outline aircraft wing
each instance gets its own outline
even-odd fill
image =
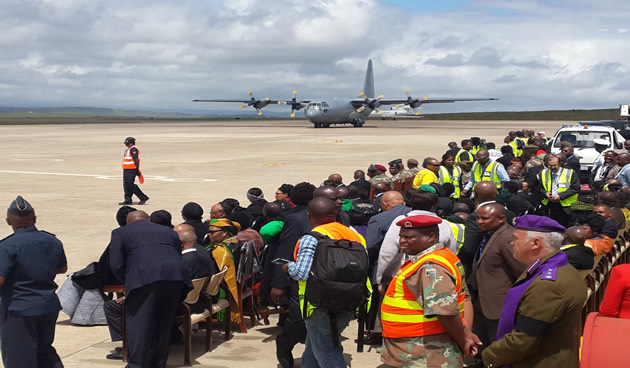
[[[500,100],[497,98],[445,98],[433,99],[425,98],[421,99],[413,100],[414,104],[418,106],[418,105],[426,103],[450,103],[468,101],[487,101]],[[408,104],[410,103],[409,99],[382,99],[378,101],[382,105],[397,105]],[[360,103],[364,100],[356,99],[357,103]]]
[[[196,99],[191,101],[196,102],[201,102],[230,103],[238,103],[247,104],[253,101],[250,100],[252,99],[239,99],[241,100],[233,99]],[[268,100],[266,99],[262,101],[266,101],[272,104],[278,104],[278,100]]]

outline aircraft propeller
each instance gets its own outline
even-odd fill
[[[384,95],[381,95],[373,99],[369,99],[369,98],[365,96],[364,92],[361,92],[359,96],[364,97],[365,101],[362,106],[357,109],[356,111],[360,113],[364,110],[369,107],[372,110],[377,112],[377,114],[381,114],[382,112],[377,108],[381,105],[380,100],[384,98]]]
[[[254,96],[252,91],[251,90],[248,92],[250,97],[251,101],[247,103],[240,106],[241,109],[243,109],[250,106],[254,107],[256,110],[258,115],[262,115],[262,113],[261,109],[270,104],[270,98],[265,98],[261,100],[257,100]]]
[[[411,97],[409,90],[405,90],[405,92],[407,96],[407,102],[403,105],[408,105],[414,113],[415,116],[420,115],[419,111],[417,109],[423,102],[422,100]],[[397,109],[401,106],[397,105],[394,107]],[[429,99],[426,97],[424,97],[424,100]]]
[[[291,105],[291,108],[292,107],[290,116],[295,118],[295,112],[298,111],[304,107],[308,106],[308,103],[303,102],[299,101],[296,100],[297,92],[298,91],[294,90],[292,95],[292,99],[288,101],[279,101],[276,103],[280,104],[284,104]]]

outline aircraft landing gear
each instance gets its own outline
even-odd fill
[[[355,119],[352,123],[353,126],[357,128],[362,127],[364,125],[364,121],[358,120],[360,119]]]
[[[330,127],[330,123],[314,123],[314,128],[326,128]]]

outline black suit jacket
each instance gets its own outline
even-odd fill
[[[300,206],[293,209],[286,215],[284,220],[285,224],[279,236],[278,245],[275,254],[272,259],[277,258],[281,258],[289,260],[293,260],[293,253],[297,242],[300,237],[311,230],[313,226],[308,218],[306,206]],[[288,289],[292,283],[291,279],[286,272],[282,270],[282,266],[273,264],[274,270],[271,285],[274,288],[281,288]]]
[[[208,224],[203,222],[199,220],[188,220],[183,223],[189,225],[193,227],[197,240],[197,244],[202,244],[208,232],[209,226]]]
[[[412,210],[411,209],[401,204],[394,207],[386,211],[380,213],[374,216],[369,220],[368,224],[366,240],[366,246],[368,251],[371,271],[370,274],[371,277],[375,276],[375,272],[378,260],[380,249],[385,236],[394,219],[401,215],[405,215]]]
[[[112,231],[110,249],[110,262],[113,274],[119,279],[124,281],[126,292],[128,293],[135,289],[160,281],[180,281],[187,286],[183,292],[187,293],[192,287],[188,271],[182,260],[181,251],[181,244],[176,232],[164,226],[141,220]]]
[[[205,257],[204,254],[208,255],[210,254],[206,250],[200,251],[194,246],[193,251],[188,251],[182,254],[182,260],[188,269],[191,280],[210,276],[216,273],[216,266],[211,262],[209,257]]]

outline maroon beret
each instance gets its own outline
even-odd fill
[[[402,219],[396,223],[396,225],[406,229],[411,229],[428,227],[440,224],[443,220],[440,218],[435,216],[423,215],[415,215],[417,216],[412,216]]]
[[[385,172],[386,171],[387,171],[386,167],[382,165],[374,165],[377,170]]]

